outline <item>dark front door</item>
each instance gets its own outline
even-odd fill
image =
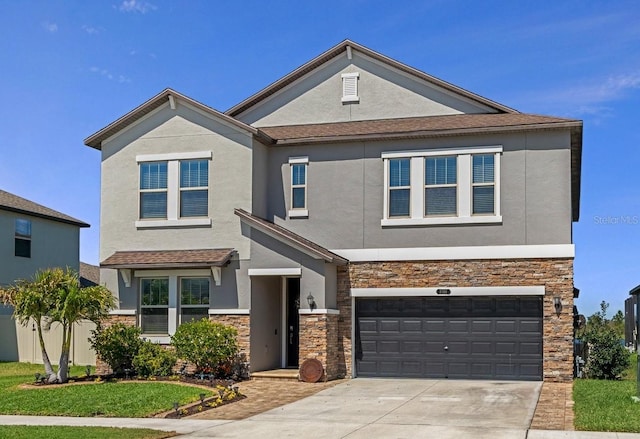
[[[454,297],[448,298],[418,298],[358,299],[356,303],[357,323],[356,361],[358,376],[367,376],[531,380],[542,380],[542,299],[538,297]]]
[[[286,347],[287,353],[287,367],[298,368],[299,364],[299,318],[300,296],[300,278],[286,278],[286,302],[287,314],[286,318],[287,330],[287,343]]]

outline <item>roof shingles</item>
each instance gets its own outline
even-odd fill
[[[172,250],[146,251],[118,251],[101,262],[100,266],[106,268],[153,268],[198,267],[223,266],[229,261],[235,251],[234,249],[225,248],[223,249]]]
[[[75,225],[79,227],[90,227],[88,224],[77,219],[39,204],[2,190],[0,190],[0,209],[34,216],[60,222]]]

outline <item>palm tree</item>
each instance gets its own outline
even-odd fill
[[[27,325],[30,319],[34,319],[37,329],[45,371],[49,383],[65,383],[68,379],[68,366],[71,343],[72,326],[82,320],[90,320],[97,324],[108,315],[109,311],[115,306],[115,299],[109,290],[102,286],[95,286],[81,289],[77,273],[69,268],[65,270],[57,268],[37,272],[31,281],[21,280],[14,285],[6,289],[0,289],[0,299],[3,303],[14,307],[14,318],[23,325]],[[53,369],[47,352],[42,333],[43,328],[46,328],[56,321],[61,325],[62,333],[62,347],[57,374]]]

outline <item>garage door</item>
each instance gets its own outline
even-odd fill
[[[358,298],[356,302],[356,369],[359,377],[411,377],[477,379],[542,380],[542,297],[433,297],[428,298],[375,298]]]

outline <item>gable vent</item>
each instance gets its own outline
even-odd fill
[[[343,95],[341,101],[344,102],[359,102],[358,91],[358,83],[359,73],[355,72],[356,73],[346,73],[342,74]]]

